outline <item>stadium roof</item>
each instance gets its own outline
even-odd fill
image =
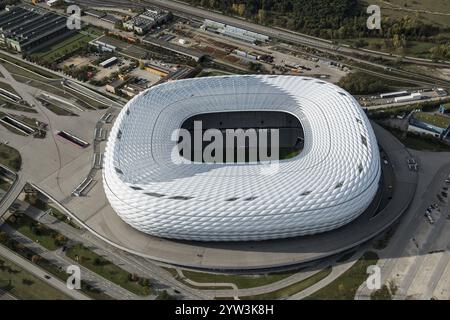
[[[211,241],[261,240],[306,235],[331,230],[350,222],[367,208],[377,191],[380,174],[379,152],[375,136],[368,120],[355,99],[341,88],[318,79],[289,76],[227,76],[182,80],[158,85],[135,97],[124,107],[111,131],[105,154],[104,185],[106,194],[112,206],[121,218],[135,228],[153,235],[170,238]],[[250,111],[284,111],[299,118],[304,131],[304,148],[299,155],[269,167],[265,164],[249,163],[217,164],[178,164],[172,160],[175,143],[171,138],[174,131],[181,127],[184,120],[195,114],[241,110]]]

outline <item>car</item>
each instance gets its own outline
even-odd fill
[[[385,165],[388,165],[388,162],[385,158],[383,161]]]
[[[46,279],[50,279],[52,278],[48,275],[44,275],[44,278]]]

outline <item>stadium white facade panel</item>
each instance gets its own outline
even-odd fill
[[[348,223],[365,211],[376,194],[380,177],[380,160],[377,142],[369,121],[357,102],[351,95],[335,85],[316,79],[304,77],[266,75],[262,76],[234,76],[188,79],[158,85],[133,98],[121,111],[113,127],[106,147],[103,176],[105,192],[113,208],[124,221],[136,229],[154,236],[178,239],[206,241],[240,241],[273,239],[314,234],[335,229]],[[222,164],[176,164],[172,160],[175,143],[171,138],[174,131],[180,128],[184,120],[197,114],[230,111],[284,111],[299,118],[304,131],[304,148],[297,157],[280,161],[277,169],[267,172],[261,164],[244,163]]]

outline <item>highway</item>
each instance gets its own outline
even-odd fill
[[[406,62],[437,67],[450,67],[450,62],[434,62],[429,60],[411,57],[403,57],[370,50],[350,48],[349,46],[341,45],[337,46],[330,40],[323,39],[284,29],[268,27],[237,18],[228,16],[215,12],[191,6],[182,2],[163,0],[140,0],[136,1],[122,0],[110,0],[106,1],[98,0],[77,0],[77,3],[89,7],[120,7],[118,8],[142,7],[154,5],[170,10],[177,15],[190,19],[197,19],[199,20],[208,19],[246,29],[255,32],[264,34],[272,38],[284,41],[303,45],[319,49],[326,49],[350,55],[353,54],[360,54],[394,61],[401,57]]]

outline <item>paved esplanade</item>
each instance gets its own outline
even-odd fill
[[[385,207],[375,216],[372,208],[351,223],[337,230],[312,236],[272,241],[232,243],[210,243],[174,241],[150,236],[135,230],[122,221],[108,205],[105,197],[100,195],[97,188],[96,201],[104,205],[94,213],[84,216],[81,222],[93,232],[104,240],[124,250],[159,261],[180,265],[200,268],[221,269],[253,269],[277,267],[307,262],[334,254],[350,248],[364,242],[378,234],[389,226],[407,209],[416,189],[417,173],[409,170],[407,164],[407,159],[411,156],[404,146],[388,132],[377,125],[373,124],[378,141],[388,156],[389,165],[384,165],[384,180],[393,186],[392,198]],[[74,204],[71,208],[78,208]]]

